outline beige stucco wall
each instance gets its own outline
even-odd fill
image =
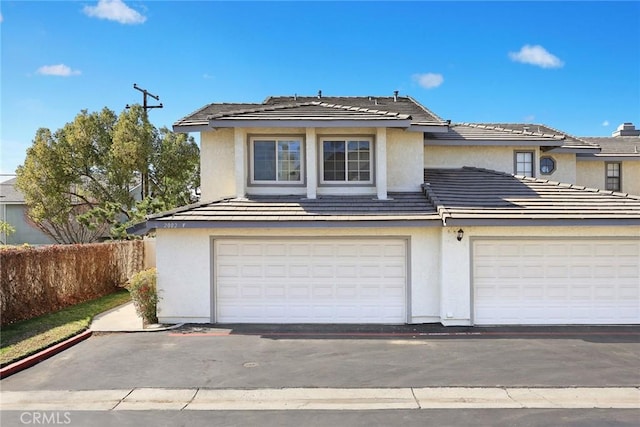
[[[201,157],[200,161],[201,169],[201,201],[212,201],[228,197],[233,197],[235,193],[234,139],[234,134],[233,129],[221,129],[221,130],[201,132]]]
[[[605,189],[605,161],[582,160],[577,162],[577,177],[576,184],[592,188]],[[640,161],[622,161],[622,192],[640,196]]]
[[[420,132],[412,132],[396,129],[389,129],[387,133],[387,175],[388,191],[420,191],[420,187],[423,181],[423,167],[424,163],[423,134]]]
[[[562,153],[542,152],[536,147],[496,146],[433,146],[425,145],[424,150],[424,168],[459,168],[465,166],[477,167],[514,174],[514,152],[519,151],[535,151],[535,177],[543,179],[548,179],[554,181],[573,184],[576,180],[576,158],[574,153]],[[540,160],[540,156],[550,156],[556,161],[556,170],[551,174],[540,174]]]
[[[282,237],[284,228],[264,229],[158,229],[156,244],[159,294],[161,298],[158,304],[158,315],[160,322],[169,323],[185,322],[198,323],[211,323],[212,287],[212,266],[211,239],[227,237]],[[413,323],[425,323],[438,322],[440,318],[440,261],[439,257],[440,235],[440,227],[350,228],[342,228],[286,229],[286,236],[296,237],[393,236],[409,238],[408,256],[410,316]]]
[[[483,227],[451,226],[443,229],[441,239],[442,262],[441,269],[441,307],[442,323],[449,326],[458,325],[470,325],[472,321],[472,284],[471,265],[472,259],[471,244],[474,239],[485,237],[502,237],[511,239],[526,238],[582,238],[587,237],[594,238],[605,237],[636,238],[640,239],[640,227],[636,226],[589,226],[585,227],[573,226],[531,227]],[[465,237],[459,242],[456,238],[458,229],[463,229]]]
[[[201,132],[201,189],[203,202],[237,196],[234,129],[221,129],[221,130]],[[388,191],[419,191],[423,173],[423,150],[422,133],[388,128],[386,137],[387,143],[387,152],[386,171]],[[262,135],[297,135],[301,137],[305,146],[314,142],[306,139],[306,128],[248,128],[243,130],[245,133],[243,175],[246,194],[294,194],[303,195],[307,193],[306,187],[296,186],[252,186],[249,182],[247,160],[249,155],[248,140],[251,136]],[[316,145],[315,149],[317,160],[314,164],[305,164],[305,175],[318,174],[320,157],[319,143],[321,138],[328,136],[354,135],[371,137],[376,145],[376,128],[316,128]],[[376,194],[376,185],[351,187],[347,186],[326,186],[318,185],[317,190],[318,195],[341,194]],[[374,169],[374,178],[380,171]]]
[[[500,171],[508,173],[514,173],[514,151],[536,151],[536,159],[538,155],[537,147],[487,146],[486,147],[466,146],[432,146],[426,145],[424,148],[424,166],[427,168],[458,168],[466,166],[470,166]]]

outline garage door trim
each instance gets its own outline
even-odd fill
[[[216,242],[227,240],[248,240],[255,241],[259,240],[270,241],[284,241],[321,240],[334,241],[338,240],[347,242],[353,240],[390,240],[403,241],[405,250],[405,268],[404,301],[405,323],[409,323],[412,316],[411,309],[411,285],[412,281],[411,272],[411,236],[407,235],[364,235],[342,236],[290,236],[286,237],[276,236],[266,236],[226,235],[224,236],[210,236],[210,279],[211,283],[210,302],[211,323],[217,323],[217,308],[216,257]]]

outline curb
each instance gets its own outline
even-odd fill
[[[0,379],[3,379],[9,376],[35,365],[57,354],[90,337],[94,332],[90,330],[86,330],[64,341],[49,347],[35,354],[20,360],[0,369]]]

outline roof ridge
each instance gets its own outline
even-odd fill
[[[523,135],[539,136],[545,138],[551,138],[557,140],[566,140],[566,135],[560,132],[545,125],[542,125],[560,133],[558,134],[548,134],[540,132],[526,131],[524,130],[510,129],[498,126],[493,124],[479,123],[460,122],[455,125],[461,125],[481,129],[494,130],[502,132]],[[586,143],[590,146],[592,144]]]
[[[207,116],[207,119],[219,118],[239,114],[243,114],[269,111],[273,111],[291,108],[308,105],[312,105],[312,102],[298,102],[300,103],[278,104],[273,105],[271,104],[268,105],[264,104],[254,104],[257,106],[254,108],[248,108],[223,112],[218,113]]]
[[[544,126],[560,134],[564,135],[566,137],[570,137],[590,146],[599,148],[600,146],[596,144],[583,140],[582,137],[579,137],[560,130],[551,126],[544,124],[535,124],[539,126]]]
[[[428,114],[430,115],[439,121],[443,123],[447,122],[446,121],[423,105],[416,100],[412,97],[408,95],[407,94],[406,98],[417,106]]]
[[[431,188],[429,183],[425,182],[421,186],[426,197],[429,202],[434,208],[440,217],[444,226],[446,226],[446,218],[451,216],[451,214],[435,193]]]
[[[368,112],[373,114],[377,114],[384,115],[401,118],[411,118],[411,115],[402,113],[394,112],[378,109],[373,109],[365,107],[361,107],[344,105],[324,102],[318,101],[311,101],[310,104],[330,108],[340,109],[353,111],[358,112]]]

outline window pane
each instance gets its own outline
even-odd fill
[[[370,164],[369,160],[370,152],[370,141],[349,141],[348,146],[349,150],[348,157],[349,155],[348,169],[349,173],[348,178],[349,181],[370,181]]]
[[[253,147],[254,151],[254,180],[259,181],[272,181],[276,179],[276,160],[275,141],[254,141]]]
[[[620,163],[606,163],[606,190],[613,191],[621,191],[621,167]]]
[[[278,181],[300,181],[300,141],[278,141]]]
[[[350,181],[355,182],[370,181],[371,177],[370,148],[370,141],[351,140],[351,141],[328,141],[323,141],[324,181]]]
[[[533,153],[529,152],[516,152],[516,167],[515,174],[520,175],[529,176],[533,176]]]
[[[323,141],[323,159],[324,181],[345,181],[345,141]]]
[[[542,157],[540,160],[540,169],[541,173],[545,174],[549,174],[553,172],[555,169],[555,162],[552,158],[548,157]]]

